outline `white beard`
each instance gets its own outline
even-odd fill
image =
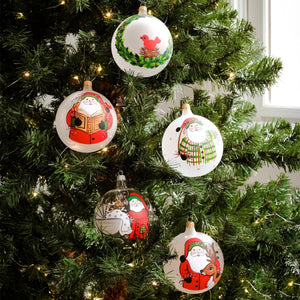
[[[91,99],[88,97],[86,98],[80,102],[79,109],[79,111],[81,111],[86,114],[86,113],[91,116],[97,112],[99,111],[102,113],[103,113],[100,103],[94,99],[93,98]]]
[[[203,130],[193,131],[188,129],[187,132],[187,137],[194,143],[200,144],[200,143],[204,142],[207,137],[206,138],[206,134],[205,130]]]
[[[189,251],[189,253],[187,257],[187,259],[193,272],[200,273],[200,270],[203,270],[208,263],[209,263],[208,258],[206,255],[195,256],[193,257]]]
[[[144,208],[143,204],[140,202],[135,204],[131,204],[131,201],[130,204],[130,210],[135,212],[139,212],[143,210]]]

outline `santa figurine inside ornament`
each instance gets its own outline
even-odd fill
[[[111,141],[115,134],[117,127],[117,116],[114,108],[108,99],[102,95],[92,90],[92,81],[85,81],[83,89],[68,96],[60,105],[56,114],[55,125],[59,136],[66,146],[78,152],[94,152],[99,150],[106,146]]]
[[[212,122],[205,118],[194,114],[191,112],[189,104],[183,104],[182,109],[182,116],[174,120],[167,128],[163,136],[162,143],[162,151],[164,158],[169,165],[183,175],[189,177],[193,177],[202,176],[212,171],[219,163],[222,157],[223,151],[223,143],[221,135],[218,129]]]
[[[208,291],[216,285],[220,279],[224,268],[224,260],[222,252],[217,243],[209,236],[203,233],[196,232],[192,221],[187,221],[185,232],[175,237],[171,242],[169,246],[173,254],[177,255],[177,257],[168,261],[164,266],[164,272],[172,281],[175,287],[180,291],[190,294],[198,294]]]
[[[163,22],[156,18],[147,14],[147,10],[146,6],[140,6],[139,13],[128,18],[119,25],[113,35],[111,43],[111,49],[113,57],[117,65],[124,71],[134,76],[149,77],[157,74],[165,68],[169,62],[173,51],[173,41],[170,32]]]
[[[149,229],[149,219],[151,219],[152,211],[150,204],[138,191],[132,188],[127,188],[126,179],[122,171],[118,173],[116,189],[106,192],[101,200],[95,208],[94,221],[97,229],[102,233],[120,236],[130,240],[142,239],[147,236]]]

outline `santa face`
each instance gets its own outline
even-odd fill
[[[100,103],[93,97],[89,96],[87,97],[86,97],[82,100],[81,101],[79,106],[79,110],[82,110],[86,112],[90,115],[92,115],[99,110],[102,115],[103,113]]]
[[[144,206],[143,206],[142,202],[137,199],[133,199],[129,202],[130,206],[130,210],[135,212],[139,212],[143,210]]]
[[[208,259],[206,250],[199,246],[194,246],[188,253],[187,259],[190,265],[191,269],[195,272],[200,273],[200,269],[201,271],[208,263]]]
[[[191,256],[195,257],[199,256],[198,257],[205,254],[206,251],[202,248],[200,246],[196,246],[192,248],[190,252],[191,254]]]
[[[194,143],[199,143],[203,142],[206,138],[206,133],[204,129],[203,131],[200,124],[195,122],[195,123],[190,124],[186,131],[186,134],[189,139]]]

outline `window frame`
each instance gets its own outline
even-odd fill
[[[239,18],[242,18],[251,22],[254,27],[256,31],[256,36],[259,41],[261,41],[265,49],[267,55],[270,55],[270,38],[271,36],[270,31],[271,29],[270,24],[271,20],[270,15],[270,0],[229,0],[233,8],[237,10]],[[271,104],[271,94],[270,90],[266,90],[265,95],[258,96],[250,100],[256,105],[258,111],[257,118],[260,120],[269,120],[275,118],[283,118],[287,120],[299,122],[300,118],[300,107],[280,106],[275,106]]]

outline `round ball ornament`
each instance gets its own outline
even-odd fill
[[[212,171],[219,163],[222,157],[223,151],[223,144],[222,137],[218,129],[212,122],[205,118],[192,113],[188,104],[183,104],[181,117],[174,120],[167,128],[163,136],[162,143],[162,151],[165,161],[174,169],[187,177],[195,177],[202,176]]]
[[[177,290],[190,294],[197,294],[206,292],[215,286],[220,279],[224,268],[224,260],[222,252],[218,244],[209,236],[203,233],[196,232],[192,220],[186,223],[186,229],[184,233],[180,234],[173,239],[169,245],[170,248],[173,254],[177,255],[177,257],[168,261],[164,266],[164,271],[169,279],[170,278]]]
[[[163,22],[153,16],[147,15],[147,9],[145,6],[141,6],[137,15],[130,16],[119,25],[113,35],[111,43],[111,49],[113,57],[117,65],[125,72],[135,76],[148,77],[155,75],[162,71],[168,64],[172,55],[173,49],[173,41],[170,32]]]
[[[98,151],[106,146],[114,137],[117,127],[117,118],[115,110],[113,106],[107,98],[100,94],[92,90],[92,85],[91,81],[85,81],[84,86],[82,91],[78,91],[68,96],[60,105],[56,113],[55,124],[58,135],[64,144],[73,150],[86,153]]]
[[[105,234],[115,235],[129,240],[144,239],[147,235],[149,231],[149,222],[152,217],[152,209],[150,203],[136,190],[132,188],[127,188],[126,178],[121,171],[117,177],[116,189],[111,190],[104,194],[102,198],[95,208],[94,221],[96,228],[101,232]]]

